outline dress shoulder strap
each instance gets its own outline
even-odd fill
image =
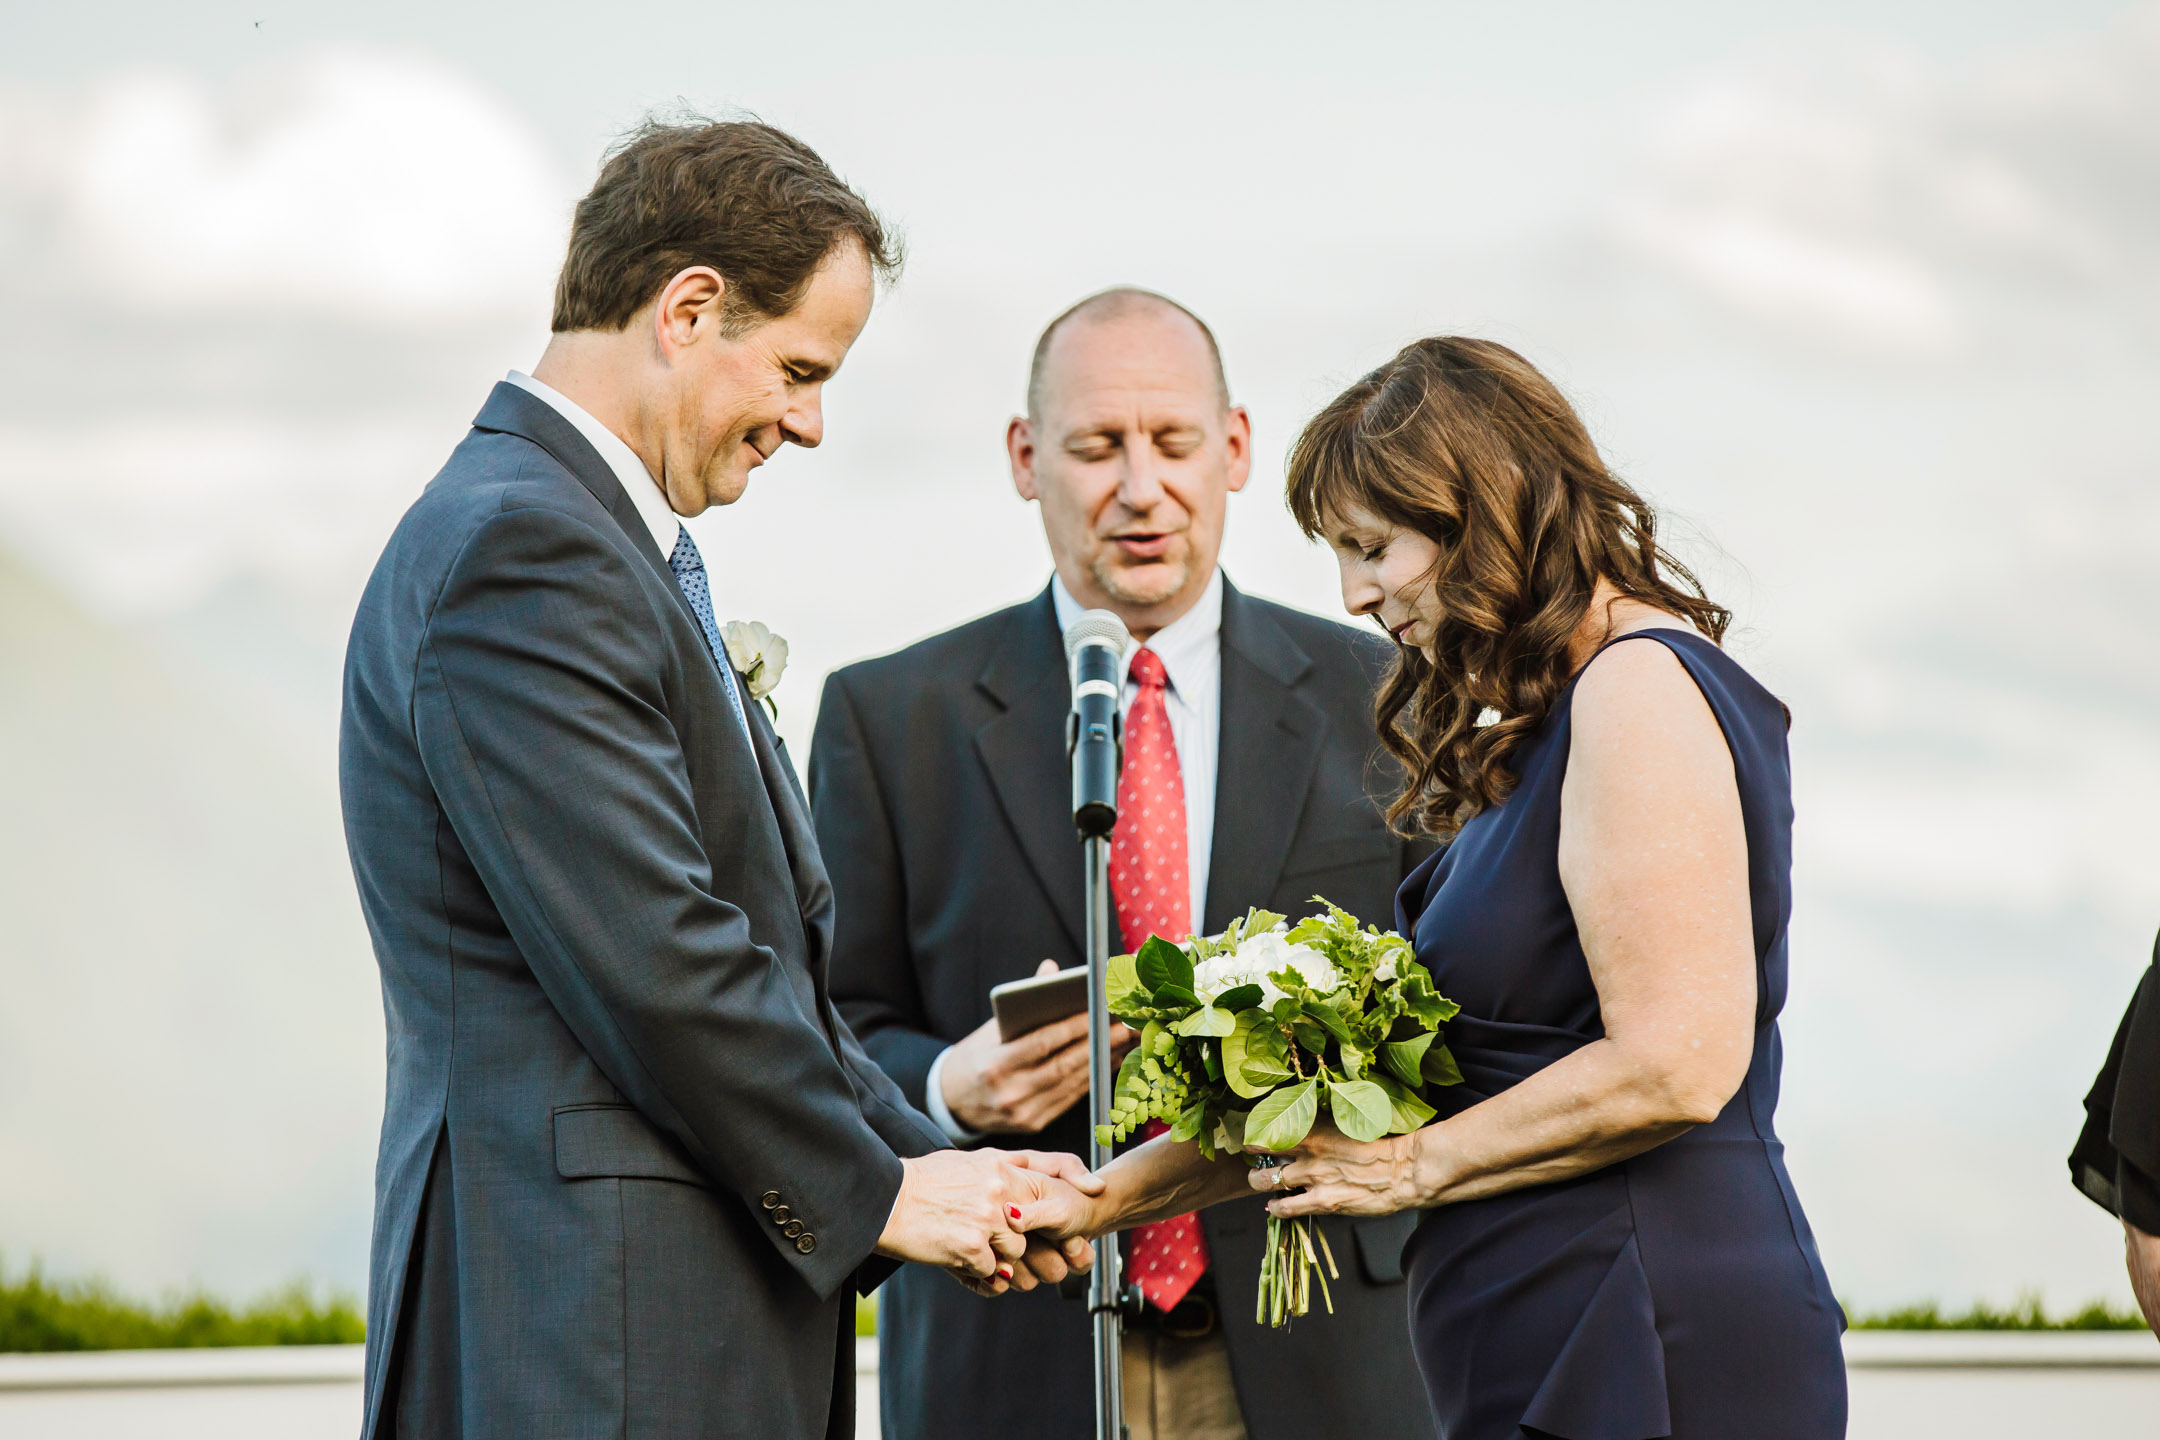
[[[1730,737],[1737,725],[1752,729],[1760,726],[1766,735],[1774,734],[1781,740],[1791,723],[1791,710],[1721,647],[1694,632],[1673,627],[1651,626],[1610,637],[1593,654],[1577,678],[1607,649],[1630,640],[1649,639],[1665,645],[1688,671]]]

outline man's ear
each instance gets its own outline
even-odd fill
[[[1227,489],[1233,493],[1243,490],[1249,478],[1251,465],[1251,431],[1249,415],[1244,406],[1232,406],[1226,415],[1226,446],[1228,458]]]
[[[1006,446],[1013,484],[1017,494],[1026,502],[1040,499],[1034,469],[1036,443],[1032,422],[1025,416],[1015,416],[1009,422],[1006,434]]]
[[[710,266],[692,266],[680,271],[662,287],[653,309],[656,336],[662,355],[671,361],[679,350],[697,342],[701,330],[717,335],[726,293],[726,281]]]

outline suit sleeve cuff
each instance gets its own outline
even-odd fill
[[[942,1132],[957,1146],[966,1147],[981,1143],[985,1137],[982,1133],[972,1130],[957,1119],[948,1108],[942,1089],[942,1070],[951,1053],[949,1046],[932,1062],[926,1078],[925,1111]]]

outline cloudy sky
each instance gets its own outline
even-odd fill
[[[0,523],[0,1261],[247,1289],[299,1273],[360,1283],[380,1082],[380,1005],[337,834],[331,759],[342,632],[379,544],[504,369],[537,355],[566,214],[608,139],[652,106],[747,107],[806,136],[906,229],[914,258],[829,396],[829,441],[764,469],[744,503],[693,522],[724,614],[769,620],[794,643],[782,725],[806,742],[821,673],[1030,593],[1048,572],[1033,513],[1010,495],[999,446],[1036,330],[1070,299],[1117,281],[1163,288],[1211,319],[1257,431],[1259,480],[1234,503],[1226,564],[1247,589],[1332,611],[1333,566],[1298,539],[1273,484],[1294,427],[1337,387],[1421,333],[1476,332],[1523,348],[1576,396],[1612,461],[1657,500],[1743,628],[1734,647],[1794,708],[1800,887],[1783,1127],[1837,1287],[1854,1301],[2124,1295],[2116,1231],[2064,1183],[2081,1096],[2160,919],[2160,640],[2149,597],[2160,574],[2160,444],[2148,419],[2160,370],[2160,9],[2107,3],[1861,3],[1636,5],[1099,5],[1069,16],[996,5],[823,7],[814,24],[765,7],[255,4],[13,6],[0,25]]]

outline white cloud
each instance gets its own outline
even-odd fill
[[[1700,83],[1668,105],[1653,137],[1651,165],[1614,213],[1618,234],[1715,295],[1757,315],[1880,350],[1932,355],[1975,347],[2039,313],[2073,312],[2079,334],[2090,332],[2094,301],[2107,305],[2102,329],[2149,333],[2160,307],[2160,209],[2150,179],[2160,165],[2160,9],[2147,9],[2049,50],[2007,55],[1964,69],[1933,68],[1871,40],[1780,50]]]
[[[174,308],[263,309],[369,318],[429,316],[528,306],[547,286],[559,259],[572,193],[523,119],[457,72],[429,59],[340,48],[266,70],[232,96],[216,94],[201,80],[174,73],[130,72],[107,79],[74,105],[64,126],[17,110],[17,125],[44,154],[19,155],[12,169],[21,180],[44,180],[69,228],[78,266],[136,299]]]

